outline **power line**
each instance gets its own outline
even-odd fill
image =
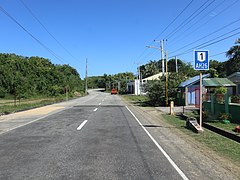
[[[220,42],[230,38],[239,34],[240,34],[240,32],[236,32],[238,33],[235,33],[231,35],[216,41],[212,42],[208,44],[206,44],[207,42],[204,43],[199,45],[187,50],[184,52],[177,55],[171,56],[171,58],[176,57],[174,56],[179,56],[190,53],[191,52],[195,49],[199,49],[207,47]],[[216,37],[215,39],[217,39]],[[204,45],[205,44],[207,45]]]
[[[156,39],[163,33],[177,20],[189,7],[193,2],[195,0],[191,0],[184,8],[177,16],[173,19],[161,33],[157,35],[154,39]],[[139,59],[145,54],[146,50],[145,48],[144,51],[141,53],[137,59]],[[152,41],[151,44],[152,46]]]
[[[195,11],[185,20],[175,29],[170,33],[167,35],[166,39],[171,38],[171,36],[172,36],[176,33],[186,25],[192,21],[194,19],[203,11],[216,0],[212,0],[208,5],[207,3],[211,0],[208,0],[204,3]],[[180,12],[180,14],[163,30],[156,38],[160,36],[163,32],[165,32],[167,28],[171,26],[169,25],[172,25],[183,12],[186,11],[187,8],[192,4],[193,0]],[[186,24],[186,22],[188,19],[189,21]],[[199,10],[200,12],[197,14],[196,14]],[[192,17],[193,16],[195,17]]]
[[[64,63],[63,58],[62,58],[49,48],[38,39],[25,28],[12,16],[1,6],[0,5],[0,10],[6,15],[14,22],[22,29],[30,36],[39,44],[45,49],[49,52],[56,58],[63,63]]]
[[[207,3],[211,0],[209,0],[204,3],[195,11],[185,20],[175,29],[170,33],[168,34],[166,38],[169,39],[172,37],[184,27],[188,24],[198,16],[210,6],[215,0],[212,0],[208,5]],[[198,12],[199,11],[201,12]]]
[[[227,51],[219,53],[212,55],[209,56],[212,57],[213,57],[227,53],[225,52]]]
[[[26,4],[23,0],[19,0],[28,11],[35,19],[43,28],[56,42],[61,48],[65,50],[65,52],[67,52],[70,56],[76,60],[77,60],[62,44],[54,37],[52,33],[50,33],[48,29],[44,25],[36,16],[33,12]]]
[[[192,28],[189,28],[182,34],[176,38],[172,41],[171,40],[171,44],[177,44],[174,42],[178,42],[182,40],[183,39],[184,39],[192,34],[198,30],[203,27],[206,27],[204,26],[215,18],[217,17],[227,10],[239,1],[240,0],[237,0],[235,1],[228,6],[222,10],[218,14],[207,21],[205,23],[201,24],[199,24],[199,22],[200,21],[196,21],[196,23],[195,23],[190,27],[194,27],[194,25],[198,23],[199,25],[199,26],[196,27],[193,31],[189,32],[187,31],[191,29]],[[223,0],[220,4],[210,11],[210,12],[215,10],[222,4],[227,0]],[[188,35],[185,35],[186,34]]]
[[[164,33],[178,18],[182,15],[193,2],[195,0],[191,0],[187,5],[188,6],[185,6],[183,10],[171,21],[168,25],[159,35],[154,38],[157,39],[158,39],[160,35]]]
[[[205,18],[209,13],[213,12],[225,2],[227,0],[223,0],[221,3],[217,4],[214,8],[210,10],[205,14],[204,14],[196,20],[196,22],[190,26],[191,27],[185,29],[184,32],[179,35],[171,41],[171,44],[177,44],[174,42],[178,42],[179,40],[177,39],[183,39],[184,37],[184,39],[189,36],[189,35],[188,31],[192,29],[193,26],[194,28],[196,24],[199,24],[199,22]],[[199,28],[200,26],[200,28],[204,26],[200,25],[198,26],[199,27],[195,29],[195,31],[200,29]],[[214,18],[217,16],[212,17]]]
[[[219,13],[211,19],[204,24],[204,25],[210,21],[214,18],[221,14],[231,7],[239,1],[240,0],[237,0],[235,1],[225,8]],[[191,43],[187,45],[182,48],[179,49],[173,52],[179,51],[180,49],[184,49],[183,48],[188,46],[197,42],[196,40],[194,43]],[[215,33],[219,30],[220,32],[220,29],[219,29],[215,31],[209,35],[204,36],[204,38],[205,38]],[[212,11],[217,8],[222,4],[224,4],[222,3],[226,1],[224,0],[220,3],[221,4],[217,6],[212,10],[210,11]],[[186,51],[183,52],[185,53],[181,53],[178,55],[186,54],[190,52],[192,52],[192,50],[186,53]],[[232,22],[232,24],[237,22],[239,20],[234,21],[236,22]],[[199,27],[195,29],[195,30],[199,29]],[[226,26],[222,27],[222,28],[226,28],[224,27]],[[203,27],[202,25],[199,26]],[[186,38],[186,37],[187,36],[183,37]],[[211,4],[213,1],[210,3]],[[230,22],[229,25],[231,24]],[[218,37],[219,38],[222,36]],[[172,44],[172,41],[171,42]]]
[[[195,41],[180,48],[170,53],[173,53],[185,48],[186,47],[187,47],[195,43],[208,37],[224,29],[237,22],[240,21],[240,18],[238,18],[238,19],[220,28],[205,36],[200,38]],[[239,29],[238,27],[237,29]]]

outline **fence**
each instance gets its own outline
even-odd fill
[[[224,95],[226,96],[219,95],[215,96],[212,94],[211,93],[210,98],[206,97],[204,102],[203,103],[203,110],[206,111],[210,112],[213,115],[217,116],[221,113],[227,113],[231,114],[232,118],[232,122],[236,123],[240,123],[240,104],[236,103],[231,103],[230,99],[228,94]]]

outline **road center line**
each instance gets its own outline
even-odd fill
[[[99,108],[96,108],[92,111],[96,112],[98,109]]]
[[[81,130],[85,124],[86,124],[88,120],[84,120],[77,129],[77,130]]]
[[[101,105],[101,103],[98,104]]]
[[[188,180],[187,176],[182,172],[182,171],[175,163],[170,157],[163,149],[158,143],[146,129],[141,123],[138,119],[133,113],[127,106],[125,106],[127,109],[135,119],[138,123],[143,129],[154,143],[163,154],[170,163],[182,178],[184,180]]]

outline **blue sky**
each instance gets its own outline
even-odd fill
[[[230,47],[234,45],[235,40],[240,37],[240,16],[239,12],[240,0],[170,0],[166,1],[158,0],[40,0],[0,0],[0,6],[8,13],[30,33],[55,54],[55,55],[46,50],[6,15],[0,10],[0,19],[1,25],[0,32],[0,53],[14,53],[18,55],[29,56],[38,56],[50,59],[55,64],[68,64],[77,69],[81,77],[85,78],[85,61],[88,57],[88,70],[89,76],[108,74],[115,74],[121,72],[131,72],[136,73],[138,64],[145,64],[151,60],[156,60],[160,59],[160,52],[156,49],[149,49],[144,46],[148,45],[160,46],[152,40],[168,39],[164,47],[168,52],[170,57],[177,55],[178,58],[186,62],[193,62],[193,56],[192,49],[197,46],[207,42],[211,43],[219,40],[219,42],[206,47],[201,48],[210,52],[210,59],[215,59],[221,61],[227,60],[225,54],[215,55],[227,51]],[[25,4],[62,46],[61,46],[50,36],[25,7],[21,1]],[[183,55],[188,49],[189,53]]]

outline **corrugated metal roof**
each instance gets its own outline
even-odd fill
[[[235,76],[238,77],[240,77],[240,72],[236,72],[228,76],[228,78],[231,78]]]
[[[222,87],[220,86],[229,87],[235,86],[237,85],[233,83],[233,82],[226,78],[207,78],[203,79],[203,86],[208,87]]]
[[[191,78],[187,80],[186,81],[181,83],[178,87],[188,87],[200,81],[200,76],[198,75],[196,76]],[[206,78],[210,76],[210,74],[206,74],[202,75],[202,78]]]

